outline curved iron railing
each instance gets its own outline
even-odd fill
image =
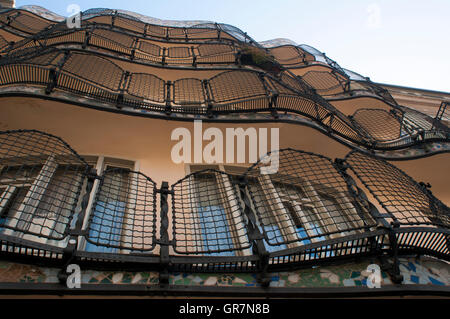
[[[57,241],[65,239],[69,233],[70,224],[77,212],[79,198],[87,171],[87,164],[71,147],[59,138],[49,134],[31,130],[27,131],[0,132],[0,139],[1,197],[1,204],[0,233],[7,235],[13,234],[20,238],[44,238]]]
[[[402,144],[410,144],[423,141],[429,138],[434,139],[447,138],[450,131],[448,127],[442,123],[420,112],[400,105],[398,108],[389,111],[382,109],[358,109],[351,117],[356,123],[375,139],[386,146],[391,145],[391,147]]]
[[[300,77],[311,86],[321,95],[325,96],[342,94],[348,91],[350,84],[348,78],[338,73],[333,70],[331,72],[325,71],[318,71],[310,70]]]
[[[32,130],[0,132],[0,211],[0,229],[1,255],[62,264],[69,262],[85,263],[94,266],[122,267],[126,264],[141,267],[178,271],[222,271],[267,272],[362,256],[397,256],[403,254],[424,253],[450,261],[450,209],[423,186],[389,163],[371,156],[353,151],[343,159],[332,160],[321,155],[289,149],[274,152],[267,155],[278,163],[277,172],[267,170],[265,157],[242,173],[205,170],[190,174],[169,187],[164,181],[160,188],[144,174],[123,169],[110,169],[98,176],[82,158],[58,137]],[[374,196],[376,203],[369,201],[362,186]],[[16,220],[20,227],[11,227]],[[155,207],[159,198],[160,208]]]
[[[93,205],[86,230],[86,240],[89,244],[86,248],[90,251],[102,251],[102,248],[106,248],[110,251],[129,251],[150,252],[156,247],[156,183],[142,173],[119,168],[113,168],[105,171],[102,176]]]
[[[195,114],[211,118],[223,114],[255,112],[270,113],[274,115],[276,120],[277,112],[288,112],[311,120],[320,126],[327,132],[363,147],[382,150],[403,148],[420,143],[432,141],[448,141],[448,128],[419,112],[405,108],[398,107],[392,111],[403,113],[402,125],[406,128],[398,138],[389,140],[380,137],[373,126],[380,125],[387,129],[393,129],[383,122],[365,121],[361,111],[352,119],[341,113],[312,90],[306,83],[287,72],[283,71],[278,76],[246,69],[223,71],[208,79],[185,78],[174,81],[166,81],[152,74],[128,72],[106,57],[92,53],[52,48],[44,48],[0,60],[0,86],[27,84],[45,86],[45,93],[49,94],[56,89],[114,104],[119,108],[128,107],[158,112],[167,115],[173,113],[183,115]]]
[[[189,175],[172,185],[172,211],[174,252],[181,254],[200,254],[215,255],[219,254],[233,256],[235,251],[242,251],[251,247],[244,220],[244,213],[240,202],[239,195],[231,179],[232,175],[216,170],[203,170]]]
[[[270,245],[287,247],[292,243],[313,243],[321,240],[325,237],[335,238],[357,233],[362,230],[368,230],[376,224],[364,203],[349,192],[348,185],[343,174],[329,158],[316,154],[290,149],[286,149],[270,153],[246,172],[249,193],[260,222],[266,242]],[[265,167],[264,160],[271,157],[279,159],[277,173],[260,174]]]
[[[253,44],[257,45],[257,42],[250,38],[246,33],[235,27],[230,25],[218,23],[201,23],[190,26],[172,26],[147,23],[135,17],[117,10],[105,9],[91,9],[80,13],[81,26],[92,24],[99,24],[108,25],[114,28],[121,29],[131,34],[138,34],[165,41],[194,41],[199,40],[203,41],[219,39]],[[65,20],[58,22],[47,19],[26,10],[16,9],[9,9],[0,13],[0,22],[5,25],[25,35],[31,35],[49,28],[57,24],[66,24]]]
[[[34,48],[35,50],[47,47],[65,47],[77,45],[81,48],[95,48],[105,50],[105,52],[114,53],[123,56],[132,61],[157,65],[174,66],[190,66],[195,67],[205,65],[213,65],[218,64],[222,65],[231,64],[236,64],[236,55],[240,46],[233,43],[225,43],[217,41],[213,42],[205,42],[189,43],[189,45],[172,47],[167,48],[145,38],[138,37],[113,30],[106,26],[98,25],[89,25],[74,29],[69,29],[63,24],[61,24],[15,43],[8,46],[2,45],[2,53],[6,55],[14,55],[19,54],[27,49]]]
[[[24,65],[4,68],[10,79],[4,78],[4,84],[18,83],[43,84],[47,75],[51,83],[47,83],[46,94],[56,88],[91,97],[107,102],[165,113],[200,114],[209,116],[239,112],[270,112],[275,115],[277,110],[294,113],[311,119],[333,134],[365,147],[382,150],[403,148],[427,141],[446,141],[448,137],[448,127],[440,124],[440,118],[434,120],[435,125],[428,127],[429,120],[418,112],[413,116],[414,111],[403,112],[405,122],[414,117],[412,128],[398,138],[381,140],[369,133],[374,130],[349,119],[329,104],[321,95],[331,97],[341,94],[357,95],[361,92],[370,92],[395,108],[395,112],[402,110],[388,92],[368,80],[351,80],[349,74],[329,58],[322,61],[332,68],[330,72],[309,71],[302,77],[296,77],[287,70],[275,69],[276,82],[264,75],[265,94],[245,79],[240,79],[247,89],[247,95],[234,89],[233,94],[217,103],[212,94],[215,87],[208,86],[207,80],[193,79],[182,79],[168,83],[149,74],[130,74],[116,68],[117,72],[108,73],[109,79],[126,86],[118,88],[115,82],[102,89],[104,72],[83,72],[79,65],[88,60],[95,69],[97,60],[107,70],[113,71],[115,65],[99,58],[80,59],[81,53],[76,53],[78,60],[71,55],[67,60],[67,68],[63,68],[66,58],[60,61],[59,72]],[[27,56],[41,54],[45,57],[51,46],[63,43],[79,45],[83,48],[89,45],[124,55],[130,60],[139,60],[166,65],[195,65],[205,63],[241,63],[242,45],[248,42],[262,50],[255,41],[232,41],[227,44],[219,36],[216,43],[201,42],[199,46],[163,48],[145,40],[146,32],[142,33],[140,28],[158,27],[143,22],[132,16],[108,9],[97,9],[85,13],[82,27],[78,29],[67,29],[65,22],[56,23],[48,21],[49,27],[41,28],[44,19],[24,10],[7,10],[0,14],[8,27],[20,28],[20,19],[36,20],[33,35],[15,44],[7,45],[6,54],[3,58],[3,64],[13,64]],[[181,39],[180,34],[184,34],[184,42],[204,39],[200,37],[190,39],[186,37],[188,30],[195,30],[199,35],[204,29],[217,30],[224,28],[235,34],[245,34],[231,26],[203,24],[187,28],[164,26],[163,38],[168,39],[168,35]],[[305,59],[320,56],[320,52],[307,46],[279,46],[267,50],[290,63],[291,54],[299,54]],[[29,80],[20,77],[22,72],[33,72]],[[42,64],[42,59],[29,59],[28,64]],[[307,100],[313,100],[315,111],[311,109]],[[301,98],[292,97],[302,91]],[[89,19],[101,19],[95,23]],[[221,89],[222,96],[227,89]],[[125,29],[134,33],[123,32]],[[53,64],[47,61],[46,66]],[[284,86],[279,85],[280,79]]]
[[[144,22],[138,18],[115,10],[105,9],[91,9],[82,14],[82,25],[78,28],[67,28],[65,20],[56,24],[49,20],[46,28],[35,27],[35,32],[24,30],[33,35],[17,43],[4,48],[10,54],[20,49],[35,47],[62,45],[70,46],[75,44],[79,45],[84,49],[88,47],[99,48],[125,56],[129,59],[146,63],[177,66],[223,65],[238,63],[242,64],[241,54],[249,45],[259,51],[257,60],[264,56],[265,62],[255,66],[265,68],[274,69],[277,73],[280,66],[287,69],[297,67],[300,60],[306,65],[313,62],[329,66],[340,82],[350,81],[348,73],[335,62],[319,51],[307,45],[294,46],[286,45],[269,48],[264,48],[239,29],[225,24],[204,23],[186,27],[177,27],[149,24]],[[320,87],[315,88],[327,95],[375,94],[391,105],[396,105],[395,101],[387,91],[366,78],[362,78],[355,89],[341,91],[331,90],[324,90]],[[30,24],[35,20],[41,21],[41,17],[27,11],[14,9],[3,12],[3,23],[8,29],[24,31],[20,24],[11,24],[17,17],[27,16]],[[190,44],[190,46],[169,48],[161,47],[145,39],[152,39],[158,41],[182,41]],[[229,36],[220,36],[224,33]],[[201,43],[200,47],[195,43]]]
[[[40,16],[25,10],[15,9],[10,9],[4,10],[0,13],[0,23],[11,28],[20,32],[25,35],[31,35],[57,24],[57,22],[49,20]]]

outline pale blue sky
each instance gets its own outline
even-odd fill
[[[288,0],[268,1],[220,0],[136,0],[130,1],[106,0],[46,0],[16,0],[16,7],[28,4],[40,5],[61,15],[68,16],[67,7],[71,4],[78,4],[82,10],[99,7],[128,10],[161,19],[182,20],[207,20],[234,25],[250,35],[254,40],[261,41],[276,38],[288,38],[300,44],[308,44],[325,53],[343,67],[370,77],[373,81],[420,88],[450,92],[450,0],[390,0],[370,1],[360,0],[320,1]]]

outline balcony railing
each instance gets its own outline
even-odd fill
[[[129,34],[143,36],[169,42],[204,41],[220,39],[238,42],[258,44],[244,32],[233,26],[220,23],[203,23],[192,25],[179,26],[163,25],[159,25],[145,22],[138,18],[124,13],[117,10],[105,9],[100,8],[98,9],[91,9],[81,12],[81,26],[92,25],[107,25],[114,29],[122,30]],[[0,22],[4,25],[8,26],[11,30],[17,31],[25,36],[35,34],[49,29],[58,24],[66,24],[65,20],[56,22],[45,18],[25,10],[17,9],[9,9],[0,13]]]
[[[352,151],[343,159],[334,160],[320,155],[291,149],[280,150],[267,155],[273,159],[278,157],[279,169],[275,172],[265,172],[265,157],[241,174],[214,170],[204,170],[192,173],[170,186],[165,181],[159,185],[142,173],[123,169],[110,169],[99,175],[63,139],[33,129],[0,132],[0,227],[1,255],[9,257],[59,265],[74,262],[95,267],[114,267],[153,268],[162,271],[212,271],[259,272],[263,279],[268,272],[366,256],[397,256],[405,254],[427,254],[450,261],[450,209],[435,197],[424,183],[419,183],[391,164],[363,153]],[[372,194],[374,202],[368,200],[366,190]],[[399,273],[394,263],[393,275]]]
[[[20,51],[51,47],[67,48],[77,46],[83,49],[101,50],[103,54],[115,54],[116,56],[141,63],[178,67],[224,66],[242,63],[240,56],[243,50],[250,46],[278,66],[274,69],[284,68],[289,69],[316,63],[328,66],[342,87],[340,91],[331,78],[331,86],[324,87],[324,75],[317,79],[313,71],[309,72],[313,88],[320,94],[329,98],[342,95],[347,96],[356,94],[375,95],[391,105],[396,105],[395,101],[387,91],[366,78],[361,78],[354,89],[350,84],[351,80],[347,71],[343,69],[335,62],[319,51],[307,45],[286,45],[269,48],[264,48],[245,33],[230,25],[211,23],[204,23],[192,26],[179,27],[149,24],[133,16],[109,9],[91,9],[81,15],[82,23],[80,28],[67,28],[65,20],[58,23],[50,21],[23,10],[7,10],[2,13],[0,21],[8,30],[24,32],[24,40],[9,45],[0,43],[0,48],[3,54],[13,55]],[[183,42],[189,44],[184,47],[163,48],[150,40]],[[24,18],[27,22],[27,28],[20,23]],[[319,86],[314,86],[317,81],[321,82]]]
[[[32,37],[28,37],[7,47],[3,45],[3,54],[14,55],[27,50],[36,50],[47,47],[65,47],[77,45],[81,48],[101,49],[108,53],[114,53],[119,56],[123,56],[132,61],[156,65],[173,66],[190,66],[195,67],[205,65],[210,65],[219,64],[224,65],[229,64],[234,65],[236,62],[236,55],[240,46],[231,42],[218,41],[201,43],[188,43],[190,45],[165,48],[148,40],[112,30],[108,27],[100,25],[88,25],[81,28],[73,29],[68,29],[65,24],[59,24],[51,29],[43,31]]]
[[[150,73],[135,73],[127,71],[105,57],[92,53],[52,48],[45,48],[37,51],[33,49],[20,55],[3,57],[0,61],[0,87],[23,85],[36,85],[45,88],[45,93],[50,94],[54,91],[62,91],[108,103],[119,108],[127,107],[129,111],[140,110],[155,112],[162,117],[199,115],[212,120],[220,115],[246,113],[255,113],[270,114],[274,121],[277,121],[279,113],[289,113],[299,118],[308,118],[326,133],[337,138],[369,149],[382,150],[405,148],[420,143],[436,141],[448,141],[450,129],[438,119],[433,119],[417,111],[398,106],[392,109],[392,121],[397,121],[402,128],[398,135],[387,138],[379,134],[394,129],[388,122],[368,120],[368,116],[382,114],[384,110],[358,110],[351,119],[340,112],[315,92],[306,82],[286,71],[281,71],[278,76],[246,69],[223,71],[208,79],[183,78],[175,81],[166,81]]]

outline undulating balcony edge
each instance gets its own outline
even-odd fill
[[[270,272],[296,269],[317,265],[348,261],[365,257],[393,258],[391,273],[394,279],[400,282],[397,258],[404,255],[430,255],[446,261],[450,261],[450,209],[435,197],[423,183],[418,183],[390,163],[353,150],[343,159],[331,159],[318,154],[290,149],[275,151],[266,156],[277,154],[279,158],[279,171],[265,178],[260,170],[264,165],[262,160],[253,165],[242,176],[209,169],[189,174],[170,186],[165,181],[159,186],[144,174],[124,169],[107,170],[100,176],[66,143],[58,137],[34,130],[0,131],[0,152],[1,178],[11,180],[1,197],[12,202],[22,195],[25,199],[20,207],[8,206],[9,214],[3,214],[0,223],[0,254],[10,260],[63,267],[74,262],[89,268],[114,269],[156,269],[163,274],[170,271],[201,272],[250,272],[260,274],[261,282],[268,284]],[[302,217],[301,227],[296,230],[285,223],[294,223],[293,214],[284,206],[272,206],[273,213],[286,222],[280,223],[267,218],[262,194],[271,188],[277,191],[271,195],[281,199],[292,187],[320,209]],[[136,198],[130,203],[119,204],[116,193],[111,191],[119,175],[129,181],[129,188],[121,188],[122,196]],[[325,191],[339,203],[324,207],[317,195]],[[113,227],[126,205],[131,213],[120,219],[121,236],[114,235]],[[218,199],[221,205],[199,206],[195,198]],[[17,186],[17,178],[25,173],[30,179],[31,187]],[[90,193],[95,191],[93,211],[87,212]],[[90,251],[80,248],[81,241],[89,243],[96,249]],[[377,203],[369,202],[366,191],[373,195]],[[220,190],[212,186],[220,182],[226,186]],[[64,202],[53,202],[59,196],[66,196]],[[107,252],[97,251],[96,247],[104,247]],[[229,231],[227,227],[237,227],[235,231]],[[383,207],[384,212],[380,212],[377,206]],[[168,227],[170,217],[173,227]],[[249,249],[250,254],[240,254]],[[357,185],[355,177],[364,190]],[[158,197],[160,207],[156,207]]]
[[[45,87],[46,98],[60,99],[62,92],[74,94],[73,103],[93,107],[96,102],[99,109],[106,105],[108,110],[168,119],[183,120],[202,119],[206,121],[231,122],[279,121],[305,124],[318,129],[329,136],[350,147],[368,151],[387,159],[411,159],[448,151],[449,127],[441,120],[448,109],[447,104],[444,100],[434,119],[417,111],[398,105],[386,90],[353,72],[342,69],[337,63],[310,46],[276,46],[271,49],[275,55],[271,57],[263,52],[268,51],[240,30],[231,26],[219,24],[204,24],[186,27],[160,26],[144,22],[137,18],[114,10],[102,9],[89,10],[81,14],[81,27],[68,29],[65,21],[52,21],[28,11],[12,9],[3,11],[0,15],[5,28],[27,33],[22,41],[3,45],[0,62],[3,73],[2,82],[4,96],[20,95],[20,85]],[[197,68],[196,61],[202,58],[200,50],[195,55],[193,46],[179,53],[180,48],[159,49],[153,53],[156,46],[142,48],[138,40],[147,38],[168,41],[183,42],[213,47],[216,53],[222,54],[226,44],[231,58],[223,63],[243,67],[243,57],[241,48],[252,48],[249,52],[264,60],[256,68],[224,68],[223,72],[210,79],[182,79],[172,82],[163,80],[151,74],[130,73],[113,62],[117,58],[136,63],[142,63],[136,57],[137,51],[162,61],[161,67],[171,67],[169,59],[181,58],[181,65],[186,58],[193,60],[185,65]],[[390,109],[392,124],[399,128],[394,132],[388,128],[372,127],[360,122],[363,113],[380,114],[384,111],[359,109],[351,116],[344,115],[326,100],[356,98],[366,95],[383,101]],[[317,71],[308,72],[304,77],[296,76],[276,60],[277,50],[290,50],[302,56],[301,60],[305,67],[314,61],[331,69],[331,78],[324,81],[332,86],[324,91],[310,84],[317,82]],[[244,85],[248,91],[237,95],[221,94],[224,87],[230,88],[234,82]],[[392,151],[416,147],[423,148],[414,156],[392,156]],[[77,64],[90,62],[97,70],[88,74],[79,74]],[[102,52],[86,50],[92,46],[120,54],[114,58]],[[114,74],[111,84],[97,75],[105,70]],[[59,43],[78,44],[82,47],[53,47]],[[342,87],[344,95],[339,98],[339,92],[328,95],[335,87]],[[145,82],[145,87],[134,86],[137,80]],[[194,96],[183,91],[187,88],[195,91]],[[43,93],[36,90],[34,96],[44,98]],[[359,83],[358,89],[351,89],[351,83]],[[68,103],[70,94],[61,99]],[[262,72],[268,63],[273,67]],[[439,148],[429,147],[437,144],[445,146]],[[158,36],[160,30],[164,30],[164,36]],[[143,93],[149,84],[150,92]],[[223,31],[229,38],[220,36]],[[169,49],[178,49],[172,54]],[[33,95],[30,91],[22,95]],[[380,134],[380,130],[389,132]]]

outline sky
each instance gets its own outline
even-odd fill
[[[274,1],[258,0],[135,0],[131,1],[107,0],[46,0],[16,0],[16,7],[33,4],[41,6],[63,16],[72,15],[66,9],[72,4],[76,4],[83,10],[94,8],[105,8],[129,10],[155,18],[173,20],[205,20],[230,24],[239,28],[257,41],[262,41],[277,38],[288,38],[299,44],[308,44],[325,53],[342,67],[356,72],[377,82],[439,91],[450,92],[450,0],[374,0],[370,1],[362,0],[282,0]]]

